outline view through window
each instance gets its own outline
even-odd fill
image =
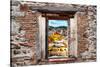
[[[48,58],[61,58],[68,57],[68,29],[69,25],[68,27],[68,21],[66,20],[48,20]]]

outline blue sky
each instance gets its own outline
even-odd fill
[[[49,21],[48,25],[51,26],[55,27],[64,26],[68,26],[68,24],[67,20],[49,20]]]

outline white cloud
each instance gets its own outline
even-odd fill
[[[49,26],[57,27],[60,26],[68,26],[68,22],[65,20],[49,20]]]

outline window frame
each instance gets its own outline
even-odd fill
[[[68,46],[69,48],[70,40],[70,17],[68,16],[52,16],[54,15],[50,16],[45,15],[46,20],[46,24],[45,31],[46,32],[45,39],[45,57],[48,61],[49,57],[48,59],[48,20],[64,20],[68,21],[68,27],[69,25],[68,30]],[[69,53],[70,49],[68,49],[68,59],[69,57]],[[58,15],[59,15],[59,14],[58,13]]]

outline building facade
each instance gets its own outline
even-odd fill
[[[92,61],[96,61],[96,20],[96,6],[94,5],[81,5],[73,4],[55,3],[39,2],[25,1],[11,1],[11,65],[12,67],[28,65],[46,64],[65,63],[83,62]],[[67,27],[59,28],[54,28],[48,25],[50,24],[52,19],[53,20],[52,23],[55,23],[55,26],[61,24],[56,24],[59,21],[63,21],[62,24],[65,20],[67,23]],[[48,45],[53,45],[53,47],[52,48]],[[66,46],[61,46],[62,43],[62,45],[66,44]],[[52,36],[50,35],[51,36],[48,35],[52,33]],[[58,48],[59,44],[60,46],[58,50]],[[60,58],[58,58],[62,56],[64,57]],[[57,22],[53,22],[56,20]],[[49,49],[50,47],[50,51]]]

